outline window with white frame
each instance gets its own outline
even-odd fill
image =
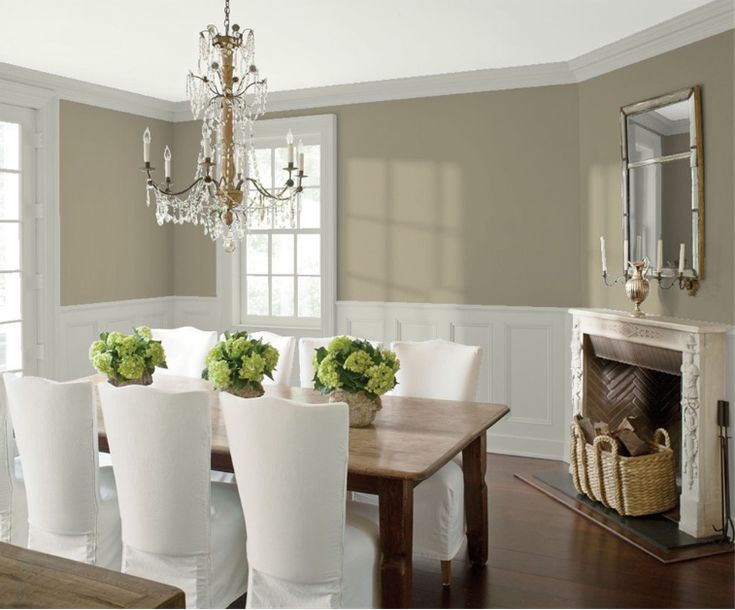
[[[303,191],[294,217],[271,213],[255,219],[242,243],[239,268],[240,294],[240,323],[247,326],[270,327],[292,327],[327,330],[333,315],[336,266],[334,253],[335,233],[335,164],[334,117],[330,115],[259,121],[256,125],[255,148],[261,182],[269,188],[281,186],[286,178],[283,169],[287,164],[287,149],[284,135],[290,128],[296,142],[302,141],[306,176],[303,182]]]
[[[30,292],[25,294],[23,288],[30,283],[26,276],[32,276],[35,238],[34,220],[26,218],[24,212],[32,201],[34,185],[33,159],[34,115],[30,109],[0,104],[0,372],[34,373],[36,361],[24,347],[35,342],[35,305]]]

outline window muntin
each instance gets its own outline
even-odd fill
[[[23,351],[21,254],[22,250],[21,193],[21,124],[0,120],[0,372],[21,371],[23,367]]]
[[[321,147],[318,136],[303,136],[306,177],[295,218],[277,213],[269,213],[255,219],[242,244],[242,280],[241,311],[242,323],[276,326],[297,326],[320,327],[321,319],[323,262],[321,258],[322,222]],[[256,142],[256,154],[261,182],[270,188],[282,182],[282,169],[287,163],[287,150],[280,140],[262,138]]]

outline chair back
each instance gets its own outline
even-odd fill
[[[4,376],[0,376],[0,542],[10,543],[13,526],[13,499],[14,467],[14,446],[12,436],[12,427],[7,406],[4,380]]]
[[[397,374],[398,385],[392,390],[393,395],[461,401],[472,401],[476,399],[481,360],[481,351],[479,347],[459,344],[439,339],[419,342],[401,341],[392,343],[392,349],[400,360],[400,369]]]
[[[279,354],[278,364],[273,373],[273,380],[265,377],[262,383],[265,385],[271,385],[290,386],[296,339],[291,336],[283,336],[266,331],[260,331],[256,332],[248,333],[253,338],[262,340],[264,343],[268,343],[278,350]]]
[[[209,601],[210,489],[211,429],[210,395],[207,391],[169,392],[142,386],[115,387],[102,382],[98,388],[116,481],[122,526],[123,556],[123,571],[144,577],[149,573],[156,573],[156,579],[178,586],[186,592],[187,606],[206,607]]]
[[[60,383],[36,377],[17,378],[6,375],[5,381],[8,405],[12,417],[19,453],[22,460],[28,507],[28,548],[89,563],[96,563],[97,541],[97,518],[99,502],[97,423],[92,384],[88,382]]]
[[[153,338],[161,341],[166,354],[167,369],[158,368],[157,373],[169,374],[188,377],[200,378],[203,370],[206,366],[205,361],[208,353],[217,342],[217,332],[202,330],[188,326],[170,329],[152,329]]]
[[[321,607],[340,607],[346,501],[346,485],[348,446],[348,410],[344,403],[313,405],[272,397],[245,400],[223,392],[220,396],[248,533],[248,560],[249,564],[248,607]]]

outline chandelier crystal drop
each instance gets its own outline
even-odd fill
[[[199,54],[196,69],[187,76],[187,91],[194,119],[202,119],[202,140],[193,182],[184,189],[175,190],[171,175],[171,150],[167,145],[164,154],[164,181],[158,184],[153,180],[150,159],[151,134],[149,128],[144,131],[144,171],[147,176],[146,203],[150,207],[152,195],[156,206],[156,219],[159,225],[169,222],[176,224],[190,223],[202,226],[205,233],[214,241],[221,238],[224,249],[232,253],[253,222],[260,222],[272,213],[280,226],[294,223],[298,210],[304,175],[303,147],[300,141],[298,147],[298,163],[295,162],[293,137],[290,130],[286,138],[288,153],[287,167],[283,168],[283,185],[273,191],[266,188],[260,178],[253,140],[254,123],[266,110],[267,80],[261,76],[255,62],[254,32],[229,22],[230,0],[225,0],[225,17],[223,34],[212,24],[199,34]]]

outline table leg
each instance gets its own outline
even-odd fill
[[[486,436],[484,432],[463,450],[464,487],[467,536],[469,557],[472,564],[476,566],[483,566],[487,563],[488,553],[488,493],[485,479],[487,462],[486,447]]]
[[[379,486],[380,540],[382,553],[381,572],[382,608],[411,608],[412,590],[412,554],[413,532],[413,485],[411,481],[396,479],[383,479]]]

